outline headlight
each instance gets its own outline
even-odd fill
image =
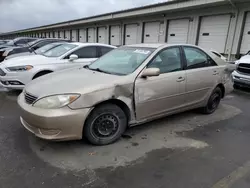
[[[34,67],[30,65],[25,65],[23,66],[19,66],[9,67],[5,68],[9,71],[14,72],[27,71],[32,69]]]
[[[33,106],[36,107],[46,109],[55,109],[60,108],[69,104],[76,100],[80,95],[78,94],[64,94],[62,95],[57,95],[45,97],[38,100]]]

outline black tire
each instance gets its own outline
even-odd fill
[[[40,72],[36,74],[33,78],[33,80],[39,77],[43,76],[47,74],[52,73],[51,71],[42,71],[44,72]]]
[[[220,103],[222,96],[222,92],[220,88],[218,87],[214,89],[210,97],[209,98],[209,99],[206,106],[202,108],[202,113],[207,114],[212,114],[218,107]]]
[[[84,124],[83,134],[91,144],[96,145],[107,145],[112,143],[118,140],[122,135],[126,129],[127,125],[127,118],[124,112],[121,108],[116,105],[112,104],[106,104],[96,107],[87,119],[85,125]]]

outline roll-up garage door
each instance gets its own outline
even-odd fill
[[[246,54],[249,50],[250,52],[250,11],[249,14],[248,12],[246,16],[245,23],[243,33],[241,45],[240,52],[242,54]]]
[[[79,32],[79,41],[82,42],[86,42],[86,29],[80,29]]]
[[[88,28],[87,31],[88,36],[87,37],[87,42],[91,42],[89,43],[94,42],[95,42],[95,28]]]
[[[64,36],[64,31],[60,31],[60,38],[62,39],[66,38]]]
[[[198,45],[204,48],[209,49],[213,49],[221,53],[224,53],[229,29],[231,16],[229,15],[218,15],[214,16],[210,16],[204,17],[201,20],[199,38]]]
[[[125,43],[126,45],[131,44],[135,44],[137,43],[138,29],[138,24],[128,24],[126,25],[125,26]]]
[[[117,26],[111,26],[110,29],[110,44],[116,46],[120,46],[121,44],[121,28],[118,24]]]
[[[168,24],[168,28],[167,43],[172,44],[177,44],[186,43],[188,42],[189,26],[189,19],[179,19],[177,20],[170,20]]]
[[[70,37],[71,33],[70,35],[70,30],[66,30],[65,33],[65,39],[71,40],[71,35]]]
[[[106,43],[106,27],[98,27],[98,31],[97,29],[98,33],[97,41],[98,40],[97,42],[100,43]]]
[[[143,42],[146,43],[155,43],[159,42],[160,36],[160,22],[149,22],[144,24],[144,31]]]
[[[72,39],[70,40],[74,41],[78,41],[77,36],[77,30],[72,30]]]
[[[54,33],[54,38],[59,38],[59,33],[60,32],[56,31]]]
[[[54,32],[52,32],[54,31],[50,32],[50,38],[54,38]]]

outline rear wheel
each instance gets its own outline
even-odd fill
[[[210,97],[208,101],[206,106],[202,108],[202,112],[205,114],[210,114],[214,112],[218,107],[220,103],[222,96],[222,92],[220,88],[218,87],[216,88],[215,88]]]
[[[87,119],[87,120],[84,126],[83,133],[84,135],[91,144],[98,145],[105,145],[110,144],[114,142],[119,139],[124,132],[127,126],[127,118],[124,112],[119,106],[112,104],[105,104],[100,106],[99,106],[95,109],[93,111]]]

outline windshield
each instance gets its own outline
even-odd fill
[[[12,40],[9,41],[5,44],[10,45],[14,45],[14,41]]]
[[[46,52],[51,49],[60,45],[63,45],[59,43],[50,43],[52,44],[48,44],[40,48],[39,48],[36,50],[35,51],[36,54],[42,54]]]
[[[100,71],[112,74],[122,75],[126,75],[131,73],[135,71],[143,62],[155,49],[149,48],[143,48],[127,47],[123,47],[121,48],[115,49],[99,59],[89,66],[89,69],[96,69]]]
[[[58,57],[66,53],[72,49],[76,47],[77,47],[77,45],[71,44],[63,44],[61,45],[56,47],[51,49],[52,50],[49,50],[43,54],[44,56],[49,57]]]
[[[41,40],[35,40],[30,42],[29,42],[25,45],[29,47],[35,44]]]

